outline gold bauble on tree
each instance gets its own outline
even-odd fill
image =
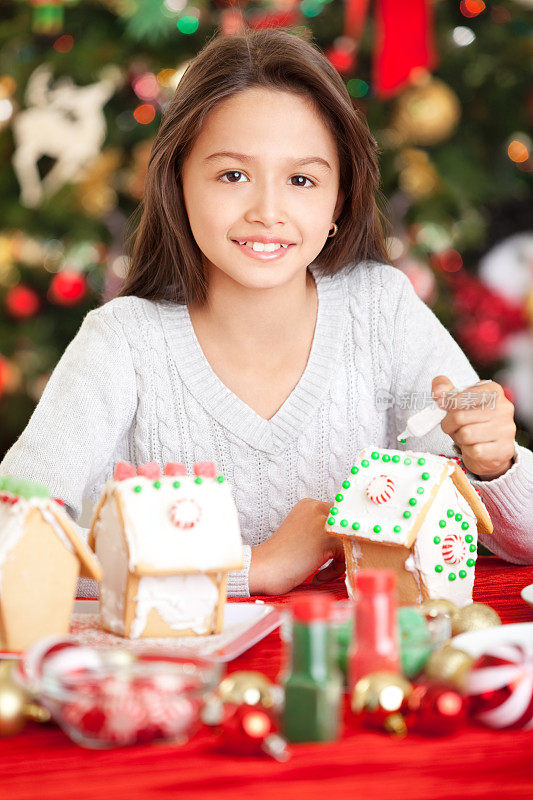
[[[489,606],[481,603],[473,603],[460,610],[456,617],[452,621],[452,634],[455,636],[462,633],[491,627],[501,625],[501,620],[497,612]]]
[[[430,656],[424,667],[424,672],[427,677],[451,683],[459,688],[463,687],[466,677],[469,672],[474,660],[471,656],[447,643],[442,647],[435,650]]]
[[[400,188],[408,195],[415,200],[422,200],[434,194],[440,188],[440,178],[427,153],[419,148],[406,148],[399,155],[398,159],[399,173],[398,180]]]
[[[413,145],[434,145],[447,139],[453,134],[460,119],[461,109],[457,96],[448,85],[427,73],[414,85],[401,94],[397,100],[390,126],[400,142]]]

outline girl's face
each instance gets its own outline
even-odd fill
[[[219,103],[208,116],[183,167],[182,179],[185,203],[192,232],[202,253],[208,278],[228,278],[244,287],[259,289],[281,287],[307,268],[323,248],[332,222],[340,212],[343,198],[339,188],[339,164],[335,139],[310,102],[293,93],[253,87]],[[280,243],[289,247],[271,248]],[[261,244],[267,245],[267,251],[261,251]]]

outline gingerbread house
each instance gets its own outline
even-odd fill
[[[472,602],[478,532],[491,533],[493,528],[489,513],[460,466],[452,459],[427,453],[373,448],[364,449],[340,487],[326,522],[326,531],[343,539],[347,570],[346,582],[350,596],[354,596],[352,583],[355,572],[361,568],[385,568],[394,570],[398,577],[399,600],[402,605],[415,604],[429,598],[447,598],[462,607]]]
[[[113,478],[108,481],[94,513],[89,540],[102,566],[103,574],[100,586],[101,623],[107,630],[126,637],[158,637],[213,634],[221,631],[226,597],[227,572],[242,569],[244,561],[238,517],[230,486],[222,475],[218,475],[212,462],[197,463],[191,476],[183,464],[167,463],[163,475],[156,462],[136,467],[122,461],[117,465]]]
[[[39,484],[10,476],[1,476],[0,481],[0,649],[22,651],[39,638],[52,635],[63,636],[68,633],[76,588],[77,578],[81,575],[99,580],[102,574],[94,556],[78,536],[60,501],[51,498],[46,488]]]

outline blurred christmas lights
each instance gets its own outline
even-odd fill
[[[485,10],[486,6],[483,0],[461,0],[460,7],[461,12],[464,16],[468,18],[472,18],[477,16]]]
[[[151,104],[142,104],[134,110],[133,115],[136,121],[140,124],[144,125],[149,124],[154,120],[156,112],[154,106]]]

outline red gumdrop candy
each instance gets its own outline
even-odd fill
[[[121,481],[136,476],[136,470],[134,466],[128,462],[120,461],[116,465],[113,477],[115,481]]]
[[[146,477],[150,479],[157,479],[161,477],[161,471],[159,465],[155,462],[152,462],[138,466],[137,471],[137,475]]]
[[[185,465],[181,463],[168,462],[165,466],[164,471],[165,476],[187,476],[187,469]]]
[[[194,474],[197,476],[209,478],[215,478],[217,473],[214,462],[210,461],[206,461],[202,462],[198,462],[194,464]]]

